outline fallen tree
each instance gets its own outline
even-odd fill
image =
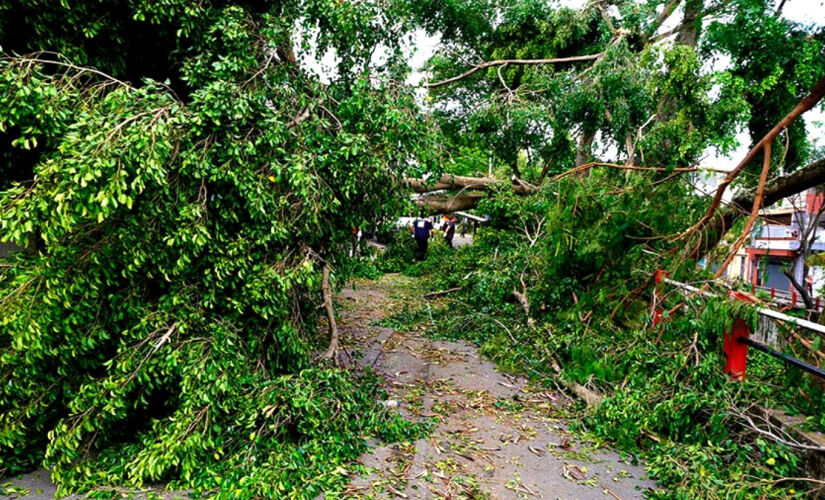
[[[486,195],[479,193],[463,193],[459,194],[439,193],[421,197],[415,200],[417,206],[424,210],[434,214],[443,213],[448,213],[457,211],[466,210],[474,208],[479,200],[483,199]]]
[[[424,194],[436,191],[460,188],[471,192],[460,191],[456,194],[440,193],[420,197],[416,201],[417,205],[434,213],[471,209],[486,196],[483,192],[493,188],[507,185],[507,181],[486,177],[453,176],[445,174],[433,182],[426,180],[408,178],[403,181],[416,192]],[[702,227],[704,236],[689,254],[691,258],[700,258],[713,249],[737,220],[751,209],[757,194],[755,188],[738,194],[720,210],[716,211],[708,223]],[[764,187],[761,205],[767,207],[782,199],[802,192],[810,188],[825,184],[825,158],[812,162],[786,175],[769,180]],[[696,167],[682,168],[675,168],[631,166],[599,162],[592,162],[571,169],[549,179],[545,182],[554,182],[598,166],[640,172],[665,172],[682,173],[699,171]],[[510,183],[517,194],[528,195],[535,193],[539,188],[514,177]]]
[[[443,213],[471,209],[485,196],[482,191],[504,188],[509,185],[515,193],[522,195],[532,194],[538,188],[523,180],[513,176],[509,183],[505,180],[488,177],[471,177],[446,174],[434,180],[405,178],[403,182],[415,192],[425,195],[416,199],[416,204],[423,209],[433,213]],[[433,192],[446,190],[459,192],[453,193]]]
[[[93,2],[40,4],[38,16],[18,16],[22,33],[66,34],[67,40],[25,40],[0,33],[1,47],[27,54],[41,46],[71,48],[72,60],[52,52],[25,57],[0,54],[0,178],[8,165],[6,147],[32,152],[32,173],[26,182],[0,190],[0,240],[37,248],[0,258],[0,477],[47,467],[60,495],[95,490],[96,496],[118,496],[118,489],[157,483],[207,496],[230,491],[233,498],[310,498],[342,488],[349,478],[339,470],[366,449],[365,435],[391,437],[413,429],[381,409],[379,386],[322,360],[327,339],[315,332],[322,296],[331,329],[326,359],[334,360],[337,339],[332,302],[333,280],[346,280],[353,227],[393,212],[402,193],[403,166],[428,147],[420,142],[429,134],[415,108],[414,91],[369,64],[373,46],[392,46],[399,38],[391,7],[345,2],[214,2],[113,0],[114,7]],[[345,77],[323,82],[296,64],[291,41],[319,23],[318,44],[341,49]],[[146,56],[180,79],[166,85],[148,78],[127,54],[144,54],[144,44],[161,39],[169,44]],[[93,46],[97,70],[72,63],[85,52],[78,39]],[[119,37],[130,30],[142,30],[139,37]]]

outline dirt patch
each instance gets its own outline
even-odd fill
[[[632,465],[615,452],[604,449],[592,449],[577,440],[568,430],[563,416],[571,401],[561,393],[538,390],[529,386],[525,380],[498,372],[492,362],[482,358],[475,347],[466,343],[428,339],[415,332],[400,332],[371,324],[401,309],[405,301],[404,294],[416,289],[414,280],[398,275],[388,275],[378,282],[360,281],[340,293],[342,335],[346,350],[344,357],[362,366],[370,366],[386,380],[391,399],[384,403],[410,419],[431,422],[434,430],[427,438],[411,443],[377,444],[359,460],[368,472],[353,479],[347,491],[348,496],[358,498],[550,498],[571,499],[608,498],[619,499],[642,498],[645,491],[656,485],[644,476],[643,467]]]

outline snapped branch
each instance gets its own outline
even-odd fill
[[[684,237],[700,231],[708,224],[720,205],[724,194],[727,188],[750,163],[763,148],[770,143],[799,116],[813,107],[825,96],[825,76],[816,84],[808,96],[804,98],[772,129],[751,149],[745,157],[725,178],[718,187],[713,200],[705,215],[693,226],[680,235]]]

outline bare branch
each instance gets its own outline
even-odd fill
[[[555,64],[589,61],[595,60],[602,57],[603,53],[562,58],[540,59],[509,59],[488,61],[480,64],[461,74],[441,81],[425,84],[425,88],[434,88],[446,85],[457,81],[467,77],[481,70],[496,66],[513,65],[532,65]]]
[[[743,410],[731,405],[729,411],[735,416],[751,430],[771,440],[799,450],[805,450],[821,452],[825,451],[825,447],[803,443],[796,439],[789,433],[776,424],[772,422],[767,409],[763,409],[764,417],[755,411]]]
[[[597,162],[590,162],[568,170],[549,179],[548,182],[555,182],[565,177],[588,170],[594,167],[606,167],[624,170],[647,171],[655,172],[664,171],[678,173],[699,171],[699,167],[678,167],[674,168],[662,167],[655,167],[631,165],[624,165],[611,163]]]
[[[771,142],[766,142],[763,147],[764,160],[763,161],[763,168],[760,177],[750,215],[740,235],[730,249],[727,255],[719,268],[714,275],[714,279],[718,279],[726,270],[733,258],[749,235],[761,207],[768,175],[771,163]]]
[[[22,64],[27,63],[34,63],[55,65],[71,69],[83,73],[89,73],[97,75],[124,87],[130,90],[135,90],[130,85],[114,77],[93,68],[79,66],[66,62],[43,59],[32,57],[25,57],[19,58],[10,57],[6,58],[0,58],[0,60],[6,60]]]
[[[728,175],[719,185],[713,200],[706,214],[693,226],[680,235],[684,237],[695,233],[705,227],[721,204],[722,198],[728,186],[750,163],[765,145],[772,142],[777,135],[791,124],[795,119],[818,103],[825,95],[825,76],[816,83],[809,95],[804,98],[770,131],[753,147],[745,157]]]

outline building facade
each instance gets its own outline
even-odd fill
[[[821,266],[808,266],[805,258],[825,250],[825,216],[822,212],[823,206],[823,194],[812,189],[798,196],[786,199],[772,207],[762,211],[751,233],[750,243],[739,250],[726,271],[726,278],[745,281],[778,297],[800,302],[799,293],[788,275],[792,276],[797,283],[807,288],[812,297],[821,297],[825,283],[825,273]]]

